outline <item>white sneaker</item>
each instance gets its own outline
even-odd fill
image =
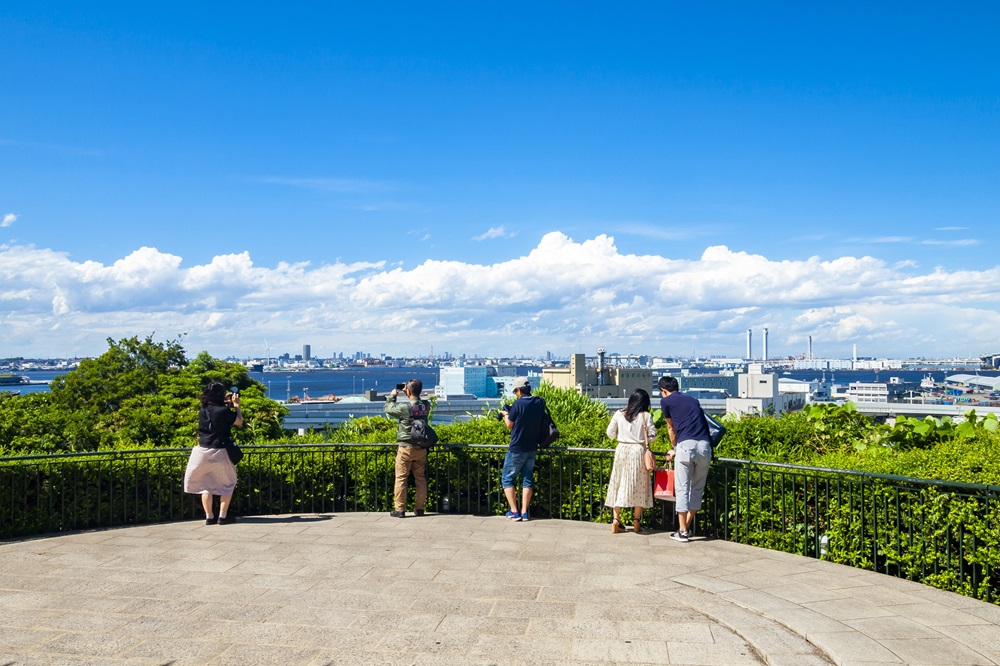
[[[690,541],[687,535],[687,533],[678,531],[671,534],[669,537],[679,542],[686,543]]]

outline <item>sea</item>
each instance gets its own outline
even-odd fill
[[[413,379],[421,380],[425,389],[433,389],[439,381],[439,368],[412,368],[370,367],[318,370],[299,372],[250,372],[250,377],[262,383],[270,397],[276,400],[287,400],[293,396],[319,398],[331,395],[338,397],[359,394],[371,389],[384,393],[390,391],[398,384]],[[847,385],[853,382],[888,382],[895,377],[901,382],[916,385],[927,375],[941,383],[946,376],[957,374],[972,374],[967,371],[858,370],[825,372],[826,379],[834,384]],[[36,384],[0,387],[0,390],[12,391],[24,394],[49,390],[48,382],[65,372],[40,370],[17,372]],[[812,370],[780,372],[781,377],[810,381],[822,379],[824,372]],[[979,372],[981,376],[1000,377],[1000,372]],[[522,368],[524,374],[531,370],[538,372],[541,368]]]

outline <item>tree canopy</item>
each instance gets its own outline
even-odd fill
[[[209,380],[239,387],[246,428],[236,430],[236,438],[241,442],[261,441],[280,437],[284,407],[265,396],[264,385],[250,378],[244,365],[216,359],[204,351],[190,361],[178,340],[157,342],[151,336],[144,338],[108,339],[109,349],[99,357],[83,361],[78,368],[53,380],[50,392],[20,396],[0,392],[0,452],[6,455],[49,452],[56,453],[118,448],[192,446],[195,437],[199,395]]]

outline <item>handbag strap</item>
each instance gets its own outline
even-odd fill
[[[648,414],[644,413],[643,422],[643,433],[645,442],[645,446],[648,451],[650,447],[648,433],[647,420]]]

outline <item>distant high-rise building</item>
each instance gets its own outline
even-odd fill
[[[303,349],[302,356],[305,361],[311,360],[311,345],[307,344],[303,344]]]

